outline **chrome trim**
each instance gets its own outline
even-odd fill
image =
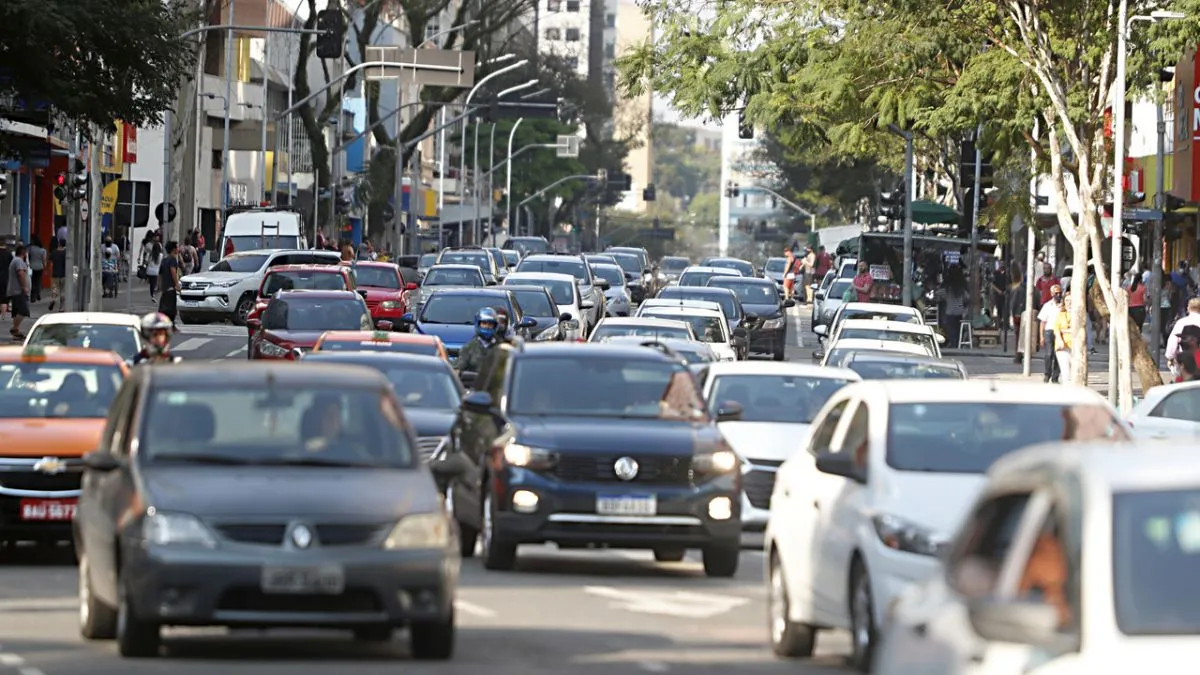
[[[8,488],[0,484],[0,495],[15,497],[50,499],[61,498],[78,498],[81,494],[82,490],[43,491],[27,490]]]
[[[554,522],[595,524],[628,524],[698,526],[702,525],[702,521],[698,518],[690,516],[622,516],[587,514],[563,513],[556,513],[549,516],[547,521]]]

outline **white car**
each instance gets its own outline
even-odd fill
[[[719,308],[673,307],[654,306],[639,308],[637,317],[675,319],[690,323],[698,339],[709,344],[710,348],[716,353],[720,361],[739,361],[739,350],[735,349],[725,316]]]
[[[802,447],[812,420],[831,396],[847,384],[862,379],[852,371],[791,362],[742,361],[734,363],[715,363],[700,371],[697,376],[702,383],[704,397],[712,411],[729,400],[743,405],[742,420],[717,423],[723,436],[743,461],[742,521],[744,531],[761,532],[765,529],[777,468]]]
[[[596,277],[603,279],[609,283],[609,287],[603,291],[606,299],[606,316],[629,316],[632,308],[632,303],[626,280],[626,274],[619,265],[589,262]]]
[[[574,276],[567,274],[540,272],[510,272],[502,285],[535,285],[544,287],[548,290],[556,305],[559,314],[570,314],[572,319],[580,322],[580,337],[589,335],[595,324],[589,323],[591,316],[590,305],[583,307],[591,298],[585,299]]]
[[[924,318],[918,309],[895,304],[851,302],[842,304],[835,313],[832,320],[828,326],[814,327],[813,332],[819,336],[826,336],[835,334],[841,323],[848,320],[867,320],[886,321],[921,325],[925,324]]]
[[[846,357],[852,353],[862,351],[882,351],[921,356],[931,356],[924,346],[908,342],[903,342],[892,340],[868,339],[843,339],[833,344],[826,352],[816,351],[813,355],[814,360],[820,360],[822,366],[831,366],[842,363]]]
[[[919,346],[930,356],[941,357],[940,344],[944,342],[944,338],[933,330],[933,326],[895,321],[886,321],[862,319],[849,319],[841,322],[829,338],[830,344],[836,345],[845,340],[876,340],[911,344]],[[823,331],[817,334],[823,336]]]
[[[698,341],[691,325],[688,321],[659,318],[637,317],[609,317],[602,320],[590,334],[588,342],[602,342],[614,337],[633,336],[658,339],[665,338]]]
[[[831,324],[838,310],[845,302],[844,298],[847,291],[852,288],[852,278],[833,278],[824,291],[818,291],[821,295],[814,295],[814,306],[813,327],[814,333],[817,326],[827,325]]]
[[[1173,439],[1193,441],[1200,436],[1200,382],[1193,381],[1154,387],[1147,392],[1144,398],[1135,405],[1126,419],[1136,439]]]
[[[692,266],[685,269],[680,275],[679,279],[675,285],[680,286],[692,286],[705,287],[710,279],[717,276],[735,276],[739,277],[743,276],[738,270],[730,268],[717,267]]]
[[[886,609],[910,584],[924,581],[939,571],[939,557],[985,484],[985,472],[996,459],[1027,446],[1064,439],[1077,439],[1082,429],[1117,441],[1130,439],[1116,411],[1097,393],[1084,387],[992,380],[858,381],[835,393],[814,421],[804,451],[793,455],[778,471],[765,538],[769,567],[772,647],[778,655],[810,656],[818,629],[850,629],[854,666],[867,671]]]
[[[207,271],[182,277],[177,306],[180,320],[188,324],[229,321],[237,325],[244,325],[246,317],[254,306],[261,283],[269,268],[282,265],[305,264],[332,265],[341,264],[341,254],[335,251],[312,250],[264,249],[232,253],[224,257]]]
[[[993,466],[985,488],[951,547],[942,573],[900,595],[881,636],[875,671],[878,675],[1085,675],[1128,672],[1179,672],[1200,657],[1200,641],[1195,632],[1200,619],[1195,570],[1200,569],[1200,466],[1177,446],[1152,443],[1109,445],[1077,443],[1042,446],[1011,455]]]
[[[39,318],[27,334],[24,346],[64,346],[113,351],[127,361],[132,360],[144,347],[140,329],[140,317],[130,314],[111,312],[64,312],[46,314]]]

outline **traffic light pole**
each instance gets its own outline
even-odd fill
[[[88,223],[89,227],[89,239],[87,248],[88,264],[88,298],[87,305],[88,311],[102,311],[101,292],[101,267],[99,257],[101,234],[101,222],[102,218],[100,206],[101,199],[100,168],[102,164],[101,145],[93,140],[89,145],[88,189],[90,194],[87,198],[89,203]],[[100,138],[99,133],[93,133],[91,138]]]
[[[903,251],[904,256],[902,270],[904,277],[902,285],[905,306],[912,307],[916,306],[913,285],[913,238],[912,199],[914,183],[914,139],[911,131],[905,131],[903,135],[906,143],[905,158],[905,191],[904,214]]]
[[[810,219],[810,228],[812,232],[816,231],[815,215],[792,201],[784,197],[774,190],[763,186],[755,185],[748,185],[746,186],[740,186],[740,189],[755,189],[763,191],[775,197],[794,210]]]
[[[975,152],[973,201],[970,207],[972,211],[971,223],[972,227],[969,234],[970,247],[967,261],[971,296],[968,305],[968,321],[973,321],[978,314],[981,283],[979,266],[977,262],[979,204],[981,196],[982,156],[980,148],[980,140],[982,133],[982,123],[977,128],[975,136],[974,148]]]

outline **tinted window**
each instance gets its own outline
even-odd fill
[[[786,263],[786,258],[769,258],[765,264],[764,269],[767,272],[778,273],[782,273],[785,271]]]
[[[639,278],[642,276],[642,269],[640,258],[636,254],[620,253],[612,253],[611,255],[616,261],[623,272],[632,274]]]
[[[750,277],[754,276],[754,272],[753,265],[745,261],[728,259],[717,259],[703,263],[704,266],[731,269],[740,272],[742,276]]]
[[[595,417],[629,417],[691,420],[704,419],[707,415],[690,373],[681,365],[656,361],[582,355],[578,357],[532,358],[522,359],[515,365],[509,403],[509,412],[513,414],[564,415]]]
[[[42,346],[66,346],[113,351],[125,359],[131,359],[139,352],[136,334],[134,327],[102,324],[41,324],[31,332],[27,344]]]
[[[837,340],[850,339],[882,340],[916,345],[924,349],[931,355],[937,354],[932,335],[927,334],[903,332],[869,328],[846,328],[839,331]]]
[[[490,271],[491,259],[488,253],[484,251],[447,251],[442,253],[440,259],[438,260],[439,264],[465,264],[477,266],[482,270]]]
[[[964,373],[956,365],[925,362],[911,362],[899,361],[850,359],[846,365],[857,373],[865,380],[916,379],[965,379]]]
[[[435,294],[425,302],[420,318],[421,323],[444,324],[473,325],[478,311],[485,307],[505,306],[509,311],[510,317],[515,313],[503,300],[492,295],[444,294]]]
[[[894,403],[890,407],[887,463],[896,470],[941,473],[984,473],[990,465],[1005,454],[1040,443],[1089,439],[1128,440],[1128,436],[1104,406],[1094,405],[1067,406],[1054,404],[959,402]]]
[[[266,262],[269,256],[265,255],[234,254],[224,258],[211,267],[209,271],[222,272],[248,273],[258,271]]]
[[[661,259],[660,268],[665,272],[680,273],[690,265],[690,261],[685,258],[669,257]]]
[[[844,296],[846,291],[850,289],[852,284],[852,279],[848,279],[844,280],[838,280],[833,283],[828,290],[826,297],[827,299],[841,301]]]
[[[737,320],[741,318],[736,298],[731,294],[719,292],[690,291],[684,288],[675,287],[666,289],[659,296],[663,298],[672,298],[704,301],[717,303],[721,308],[723,313],[727,319]]]
[[[434,265],[436,261],[437,254],[425,254],[419,257],[418,267],[430,267]]]
[[[401,289],[399,270],[391,268],[359,265],[354,268],[359,286],[367,286],[392,289]]]
[[[365,304],[360,300],[333,298],[315,298],[289,297],[285,299],[277,298],[271,301],[263,316],[262,325],[264,329],[294,331],[367,330],[372,329],[372,322]]]
[[[619,325],[601,323],[593,332],[590,338],[591,342],[598,342],[611,337],[626,336],[669,338],[688,340],[692,339],[686,328],[669,326],[631,325],[627,324]]]
[[[565,257],[561,259],[553,259],[523,260],[517,268],[517,272],[536,272],[565,274],[573,276],[577,279],[590,282],[587,267],[584,262],[578,259]]]
[[[124,377],[118,367],[80,364],[52,363],[0,363],[0,419],[35,418],[105,418]],[[53,454],[47,447],[47,454]]]
[[[434,267],[427,272],[422,283],[423,286],[460,286],[481,287],[485,285],[482,275],[478,270],[454,269],[441,269]]]
[[[623,288],[626,284],[626,280],[622,269],[613,265],[597,265],[592,268],[595,276],[608,281],[611,287],[617,289]]]
[[[1183,389],[1170,394],[1151,412],[1149,416],[1192,422],[1200,422],[1200,389]]]
[[[671,312],[656,313],[652,308],[642,313],[641,316],[662,318],[672,320],[686,321],[692,325],[693,331],[698,338],[705,342],[716,343],[725,343],[725,337],[722,329],[725,322],[723,318],[711,316],[686,314]]]
[[[493,262],[498,269],[504,269],[506,266],[505,260],[503,254],[497,249],[489,249],[488,252],[491,257]]]
[[[278,291],[295,290],[346,290],[345,279],[340,270],[333,273],[304,270],[294,271],[274,271],[267,275],[262,292],[263,297],[273,297]]]
[[[1118,628],[1126,635],[1194,635],[1200,632],[1200,585],[1195,584],[1195,571],[1200,568],[1200,489],[1187,489],[1146,492],[1118,492],[1113,495],[1113,591]]]
[[[414,457],[396,401],[377,389],[339,387],[315,380],[311,387],[271,387],[267,384],[159,390],[153,393],[144,412],[145,424],[138,449],[142,458],[153,462],[222,461],[251,464],[340,464],[402,468],[414,466]]]
[[[554,301],[557,305],[572,305],[575,301],[575,286],[572,282],[549,279],[524,278],[520,279],[508,279],[507,283],[513,285],[535,285],[544,287],[549,291]]]
[[[716,377],[708,399],[711,410],[728,401],[735,401],[744,407],[743,420],[754,422],[810,423],[830,398],[850,380],[840,378],[807,377],[788,375],[724,375]]]
[[[503,257],[505,262],[508,267],[515,267],[519,262],[520,258],[520,254],[515,251],[507,250],[509,251],[502,251]]]
[[[322,341],[319,351],[356,352],[381,352],[415,354],[429,356],[441,356],[434,344],[419,342],[397,342],[382,340],[352,340],[338,339]]]
[[[717,276],[722,276],[722,273],[705,271],[690,271],[682,274],[679,279],[678,286],[692,286],[701,287],[706,286],[709,280]],[[735,272],[730,274],[737,276]]]
[[[517,238],[509,239],[505,247],[516,251],[521,255],[540,253],[545,253],[549,251],[549,244],[543,239],[534,237],[530,238]]]
[[[548,295],[545,291],[523,290],[513,291],[522,309],[524,315],[541,318],[550,317],[556,317],[558,314]]]
[[[710,281],[709,286],[728,289],[735,294],[742,304],[769,305],[779,305],[778,291],[773,283],[760,283],[745,281],[735,281],[722,277],[716,277]]]

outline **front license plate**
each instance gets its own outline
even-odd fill
[[[343,568],[337,566],[323,566],[319,567],[263,567],[261,585],[264,593],[281,594],[326,594],[333,595],[342,593],[345,585]]]
[[[199,301],[189,300],[180,300],[180,305],[186,307],[195,307],[200,305]]]
[[[567,321],[563,322],[563,330],[578,330],[580,327],[580,321],[572,319]]]
[[[75,499],[23,499],[20,503],[21,521],[70,521],[75,517],[77,504]]]
[[[629,516],[653,516],[657,514],[657,500],[655,495],[598,495],[596,501],[596,511],[598,515]]]

